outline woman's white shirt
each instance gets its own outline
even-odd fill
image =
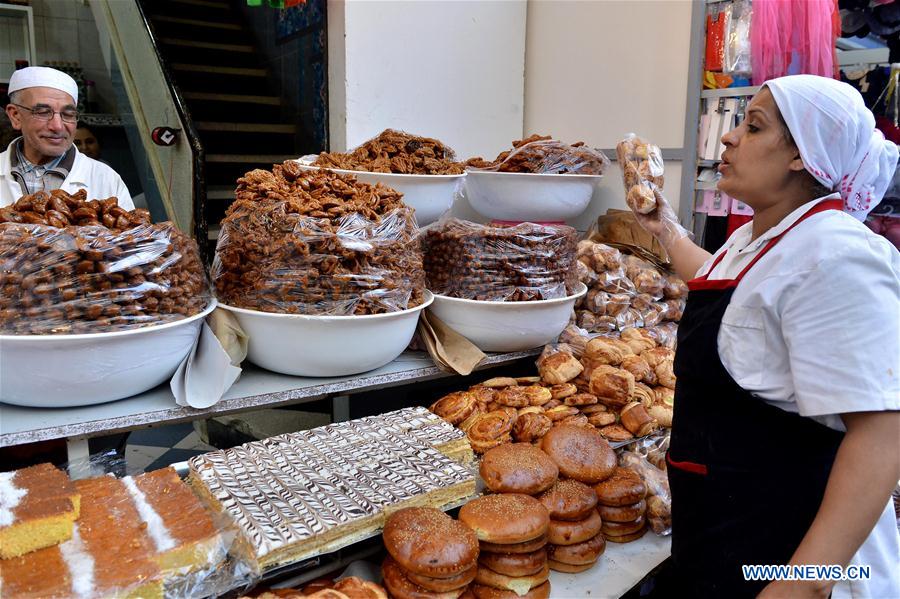
[[[860,222],[838,210],[828,210],[812,216],[797,225],[748,271],[734,292],[718,333],[718,352],[725,368],[740,386],[773,406],[812,418],[836,430],[845,430],[839,415],[846,412],[900,410],[900,253],[885,239],[873,233]],[[840,582],[832,597],[900,597],[900,543],[894,511],[890,501],[877,525],[851,563],[872,565],[872,581]],[[751,242],[752,222],[734,232],[723,247],[696,274],[705,275],[718,255],[726,253],[709,276],[711,280],[734,279],[771,240],[794,224],[816,203],[839,197],[836,193],[803,205],[759,238]]]

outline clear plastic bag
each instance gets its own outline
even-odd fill
[[[574,268],[577,231],[569,226],[548,226],[524,223],[509,227],[483,225],[454,218],[446,218],[426,228],[423,238],[424,262],[429,288],[434,293],[453,297],[486,301],[524,301],[562,298],[571,294],[578,281],[578,271]]]
[[[631,209],[640,214],[649,214],[655,210],[657,203],[654,190],[661,190],[664,186],[664,164],[659,147],[648,142],[633,134],[628,134],[616,147],[618,163],[622,172],[623,179],[626,195],[626,202]]]
[[[514,172],[525,173],[601,175],[610,163],[609,159],[599,150],[588,147],[582,141],[570,145],[547,136],[535,135],[513,142],[513,149],[502,152],[492,163],[479,158],[470,159],[466,164],[469,169],[500,172]]]
[[[665,469],[665,449],[668,445],[668,431],[664,431],[640,440],[630,446],[628,451],[623,451],[619,457],[619,465],[636,471],[641,477],[647,490],[645,501],[647,505],[645,516],[650,527],[657,534],[663,536],[671,534],[671,494]]]
[[[752,72],[751,61],[752,63],[750,37],[752,14],[752,9],[750,0],[737,0],[732,3],[730,17],[727,21],[725,35],[722,71],[731,75],[749,77]]]
[[[22,224],[7,222],[0,225],[0,334],[66,334],[112,332],[175,321],[201,312],[211,302],[211,293],[196,243],[171,223],[145,224],[123,230],[112,230],[102,226],[69,226],[62,228],[39,224]]]
[[[71,488],[78,506],[71,537],[59,543],[5,561],[0,573],[4,597],[73,596],[156,596],[195,597],[221,596],[232,590],[248,589],[260,576],[246,548],[237,527],[222,515],[209,511],[172,467],[123,478],[106,475],[72,481]],[[54,487],[36,487],[49,497],[53,497]],[[10,481],[16,484],[19,473],[26,471],[16,471]]]
[[[218,298],[228,305],[273,313],[328,315],[374,314],[404,310],[420,305],[424,300],[424,270],[414,211],[402,203],[400,194],[384,186],[359,183],[354,177],[326,171],[304,172],[290,161],[266,171],[252,171],[239,180],[237,198],[223,221],[212,272]]]

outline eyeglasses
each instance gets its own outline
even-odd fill
[[[34,118],[43,121],[51,121],[56,114],[59,114],[62,121],[69,123],[76,123],[79,115],[78,110],[66,108],[60,111],[55,111],[51,108],[47,106],[29,107],[14,103],[16,107],[29,111]]]

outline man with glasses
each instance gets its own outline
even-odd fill
[[[73,194],[84,188],[89,199],[103,199],[113,196],[117,197],[120,206],[129,210],[134,208],[131,196],[121,178],[112,168],[79,152],[73,144],[78,118],[77,104],[78,94],[77,84],[69,75],[49,67],[29,67],[13,72],[9,84],[10,103],[5,108],[14,129],[21,131],[22,136],[14,140],[4,152],[0,153],[0,208],[13,203],[22,196],[40,191],[60,189]]]

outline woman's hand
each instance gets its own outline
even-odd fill
[[[659,189],[653,186],[653,190],[657,205],[656,209],[648,214],[643,214],[633,211],[634,215],[641,227],[656,238],[667,250],[679,240],[689,236],[689,231],[680,225],[677,215]]]
[[[827,599],[830,595],[832,584],[823,584],[824,581],[773,581],[767,585],[757,597],[757,599]]]

